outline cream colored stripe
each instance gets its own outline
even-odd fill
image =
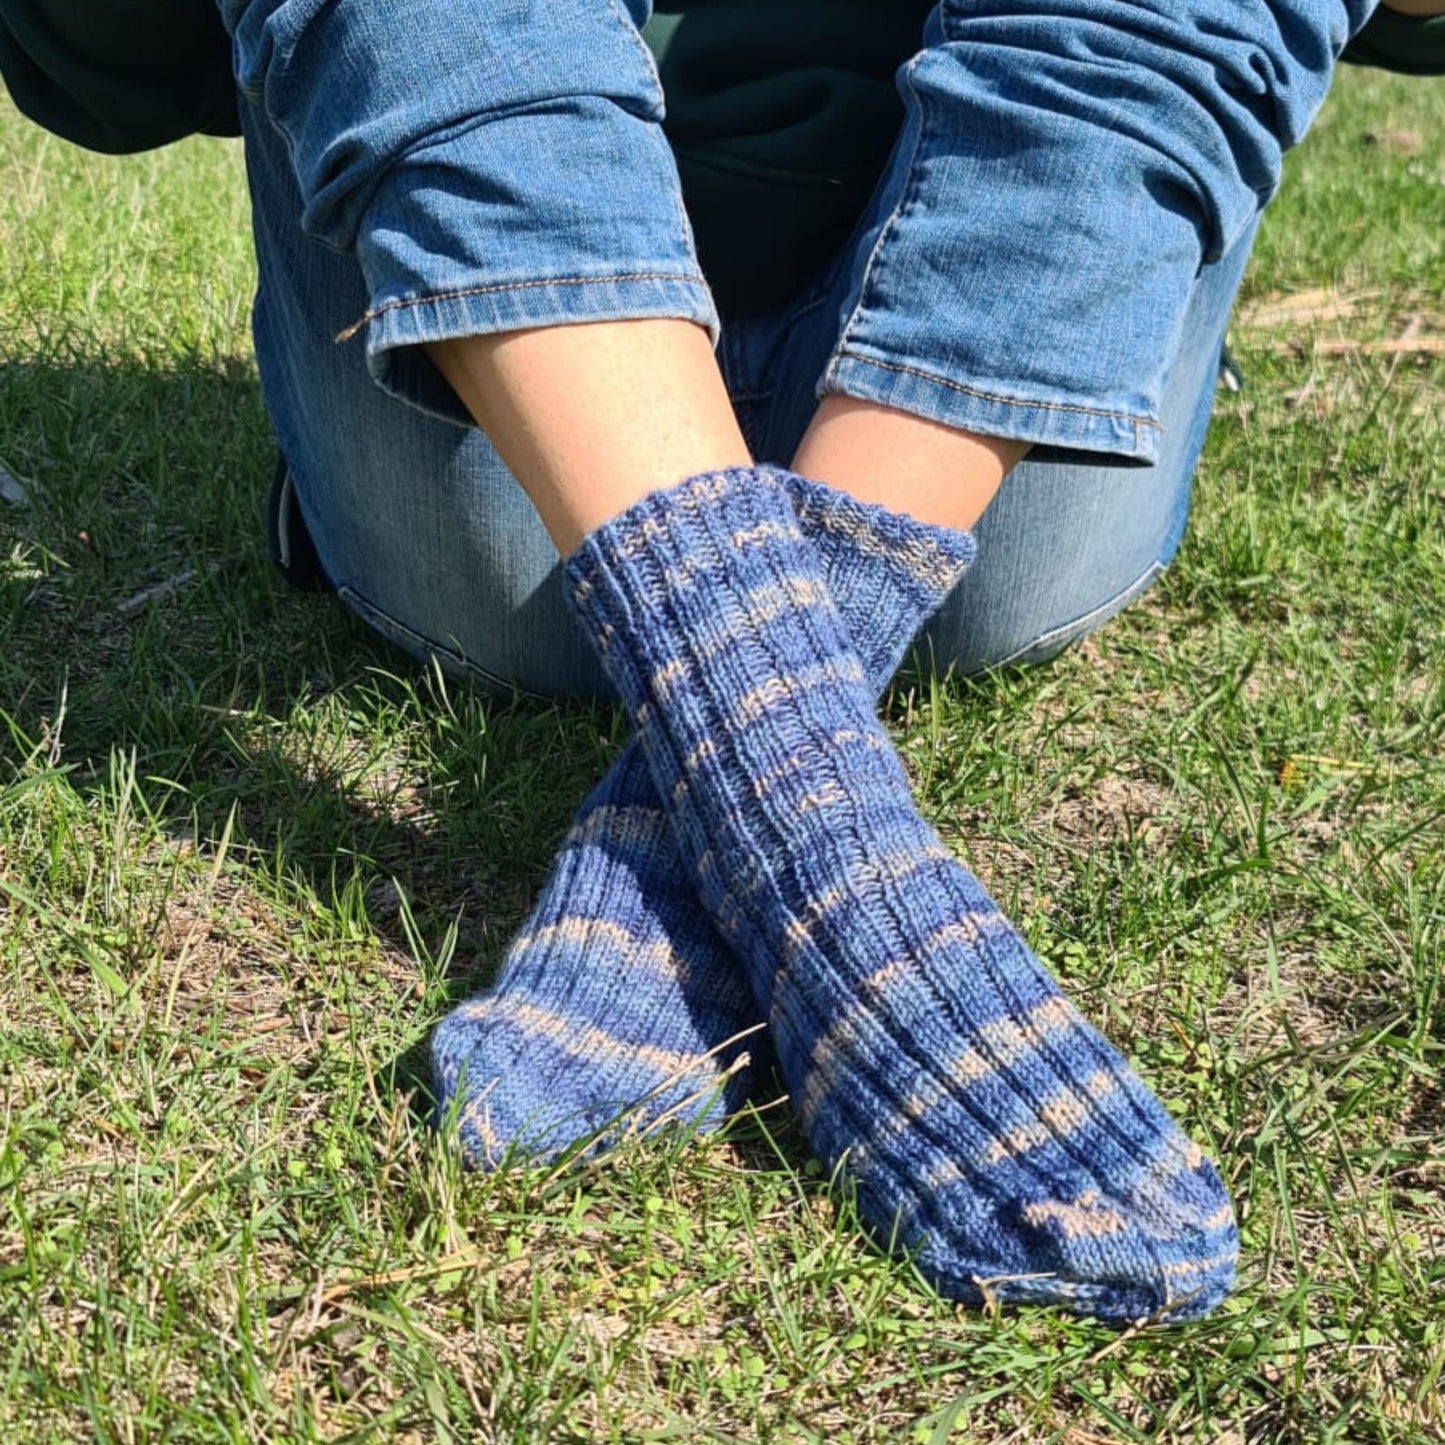
[[[664,701],[669,700],[678,683],[703,670],[722,652],[742,638],[766,628],[782,614],[813,607],[832,606],[832,599],[825,587],[807,576],[787,576],[749,591],[739,599],[739,611],[726,613],[718,630],[710,632],[687,656],[671,659],[653,672],[650,682],[654,695]],[[679,586],[684,579],[669,575],[669,586]]]
[[[801,815],[813,811],[838,806],[848,801],[850,796],[836,779],[826,779],[819,788],[805,794],[794,802],[795,815]]]
[[[711,738],[705,737],[691,750],[683,761],[684,774],[691,775],[705,762],[715,758],[717,754],[717,747],[715,741]]]
[[[734,479],[708,474],[674,490],[671,503],[680,513],[694,515],[714,508],[719,501],[739,490],[739,483]],[[674,529],[658,517],[646,516],[637,519],[626,535],[613,535],[611,549],[615,557],[631,560],[661,544],[669,545]],[[732,534],[733,545],[738,546],[780,538],[796,545],[804,540],[802,531],[793,520],[780,523],[765,521],[750,529],[740,529]],[[592,589],[591,581],[583,577],[574,589],[574,596],[580,603]]]
[[[815,1045],[811,1056],[807,1079],[798,1111],[805,1128],[810,1125],[817,1107],[826,1097],[835,1092],[849,1071],[851,1062],[835,1037],[835,1031],[831,1031]]]
[[[816,747],[811,745],[792,754],[776,767],[752,780],[754,795],[761,800],[783,779],[817,765],[819,755]],[[870,751],[880,751],[885,744],[881,734],[866,733],[852,728],[843,728],[829,735],[828,742],[839,749],[861,743]]]
[[[1151,1165],[1148,1176],[1157,1186],[1181,1173],[1196,1170],[1203,1164],[1205,1156],[1198,1145],[1180,1132],[1176,1132],[1169,1142],[1169,1147]]]
[[[1198,1273],[1203,1273],[1216,1269],[1221,1265],[1237,1263],[1238,1251],[1233,1250],[1200,1260],[1169,1263],[1160,1266],[1161,1273],[1171,1277],[1180,1277]]]
[[[814,1110],[829,1087],[816,1070],[823,1055],[830,1056],[845,1036],[854,1032],[861,1018],[872,1011],[872,1000],[886,988],[918,966],[921,960],[938,948],[954,944],[975,942],[985,927],[996,923],[1003,916],[996,912],[977,917],[967,916],[949,923],[924,939],[917,952],[887,961],[861,980],[850,1003],[819,1039],[813,1050],[814,1071],[810,1072],[800,1109],[805,1124],[811,1120]],[[798,924],[803,940],[811,937],[806,925]],[[976,1078],[989,1071],[986,1063],[980,1072],[973,1072],[969,1077]],[[938,1097],[942,1096],[947,1084],[940,1081]],[[966,1049],[960,1059],[972,1052]]]
[[[697,510],[702,506],[714,504],[728,493],[736,489],[735,483],[721,473],[711,472],[696,475],[677,489],[677,499],[689,510]]]
[[[665,700],[669,697],[675,684],[690,673],[691,667],[690,660],[686,658],[675,658],[653,672],[651,683],[653,694]]]
[[[702,473],[675,489],[674,498],[684,511],[695,512],[715,506],[717,502],[740,489],[737,479],[718,473]]]
[[[509,955],[516,951],[537,947],[548,948],[560,945],[580,949],[602,944],[622,954],[628,967],[645,967],[658,977],[680,977],[687,973],[687,963],[672,948],[667,940],[644,941],[631,931],[610,921],[581,915],[570,915],[552,924],[517,936],[508,951]]]
[[[666,816],[660,808],[637,805],[625,806],[606,805],[595,808],[569,831],[565,845],[585,845],[604,841],[649,843],[659,841],[670,834]]]
[[[738,529],[731,534],[732,545],[739,551],[771,541],[782,540],[792,541],[801,540],[801,532],[795,523],[781,523],[771,520],[763,520],[750,528]]]
[[[977,1042],[967,1042],[959,1052],[945,1062],[881,1121],[868,1142],[870,1147],[886,1145],[945,1098],[953,1087],[968,1085],[1014,1062],[1018,1057],[1039,1047],[1048,1037],[1073,1026],[1078,1017],[1062,995],[1045,1001],[1026,1015],[1021,1026],[1011,1019],[995,1021],[974,1031]],[[818,1045],[825,1057],[821,1073],[811,1072],[798,1112],[806,1124],[841,1072],[843,1052],[835,1028]]]
[[[454,1018],[461,1018],[477,1022],[484,1020],[495,1008],[497,1001],[495,996],[490,994],[468,1000],[457,1007],[452,1016]]]
[[[530,1035],[546,1039],[562,1053],[583,1061],[629,1057],[640,1061],[664,1077],[684,1074],[714,1062],[707,1052],[688,1054],[622,1041],[596,1026],[579,1028],[575,1021],[525,1003],[513,1002],[508,1005],[507,1012]]]
[[[928,864],[952,859],[952,854],[940,842],[923,847],[897,851],[870,862],[864,862],[849,870],[844,882],[820,893],[809,901],[808,920],[815,922],[844,900],[856,898],[877,888],[902,881]]]
[[[1048,1144],[1062,1135],[1072,1134],[1089,1116],[1090,1111],[1087,1103],[1076,1090],[1067,1088],[1058,1092],[1038,1109],[1038,1117],[1015,1128],[993,1142],[986,1155],[988,1164],[996,1164],[1009,1157],[1014,1157]],[[1089,1100],[1098,1101],[1116,1089],[1116,1080],[1104,1070],[1098,1070],[1083,1084],[1083,1092]]]
[[[841,516],[827,508],[805,507],[798,514],[816,531],[822,530],[845,540],[856,550],[865,555],[886,560],[893,568],[905,570],[918,582],[931,590],[937,590],[952,583],[963,569],[957,559],[934,545],[925,543],[904,550],[877,535],[864,519]]]
[[[933,1191],[964,1181],[967,1177],[961,1167],[952,1159],[947,1156],[943,1156],[923,1174],[921,1182],[924,1190]]]
[[[1053,1222],[1068,1238],[1097,1237],[1122,1232],[1127,1226],[1124,1216],[1114,1209],[1101,1206],[1098,1193],[1091,1190],[1082,1195],[1076,1203],[1053,1201],[1029,1204],[1023,1210],[1024,1218],[1036,1227]]]
[[[861,667],[856,658],[850,654],[796,674],[785,674],[772,678],[740,699],[729,720],[734,727],[743,727],[756,722],[780,702],[809,693],[825,686],[858,683],[863,681]]]
[[[785,924],[783,936],[786,950],[785,963],[790,967],[800,954],[812,946],[812,938],[807,926],[800,920],[790,917]]]
[[[1217,1211],[1206,1219],[1203,1226],[1206,1229],[1216,1229],[1234,1221],[1234,1212],[1232,1204],[1226,1201]]]

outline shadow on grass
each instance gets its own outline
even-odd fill
[[[0,364],[0,457],[25,486],[27,505],[0,507],[6,565],[0,580],[0,705],[11,730],[0,742],[0,782],[38,755],[67,770],[69,786],[93,804],[109,783],[115,754],[133,755],[147,812],[167,835],[245,860],[249,881],[286,899],[288,915],[319,916],[328,940],[375,936],[403,957],[436,967],[446,1000],[459,1000],[489,982],[502,949],[522,920],[577,803],[605,769],[625,733],[611,708],[490,700],[431,671],[370,634],[335,598],[293,593],[265,557],[263,513],[274,449],[250,368],[195,361],[163,369],[125,358]],[[391,1061],[384,1072],[423,1115],[429,1106],[430,1073],[423,1039]],[[776,1163],[774,1144],[757,1146]]]
[[[10,729],[0,740],[0,770],[12,775],[37,753],[67,770],[70,784],[84,798],[105,785],[114,753],[134,754],[148,809],[167,832],[213,846],[229,831],[231,847],[288,893],[307,892],[323,910],[364,912],[384,940],[408,952],[400,889],[425,945],[435,952],[460,917],[453,971],[459,993],[486,977],[486,960],[518,922],[576,802],[603,768],[619,734],[606,710],[490,701],[448,684],[370,634],[337,600],[292,593],[264,556],[263,507],[274,452],[251,370],[196,362],[166,370],[119,358],[69,362],[0,364],[0,460],[27,495],[24,505],[0,504],[0,705]]]

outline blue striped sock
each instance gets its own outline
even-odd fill
[[[748,969],[809,1141],[829,1166],[844,1165],[872,1228],[910,1249],[941,1291],[956,1298],[1047,1301],[1106,1318],[1193,1317],[1217,1304],[1231,1282],[1238,1245],[1231,1206],[1217,1173],[1117,1053],[1070,1005],[999,910],[913,809],[904,771],[874,716],[862,669],[777,478],[753,469],[701,476],[648,498],[593,533],[566,567],[571,599],[635,721],[646,759],[705,908]]]
[[[525,926],[511,945],[493,989],[460,1006],[434,1031],[432,1054],[439,1117],[456,1114],[458,1142],[468,1162],[483,1167],[497,1163],[513,1146],[533,1158],[550,1158],[576,1145],[670,1122],[703,1131],[716,1128],[750,1093],[754,1059],[766,1045],[761,1010],[736,959],[700,908],[646,764],[634,740],[580,809]],[[969,536],[926,527],[785,474],[789,496],[847,626],[855,630],[872,687],[883,688],[919,625],[954,585],[973,553]]]

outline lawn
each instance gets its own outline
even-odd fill
[[[425,1124],[425,1037],[448,1007],[487,979],[540,882],[573,808],[625,736],[610,712],[488,703],[391,653],[332,601],[290,595],[267,568],[258,520],[271,454],[245,328],[252,267],[238,148],[206,140],[125,162],[81,154],[0,111],[0,1441],[518,1441],[1419,1442],[1445,1439],[1445,396],[1445,85],[1346,72],[1267,217],[1230,340],[1245,387],[1220,393],[1186,546],[1159,587],[1095,638],[1044,669],[971,684],[921,675],[897,684],[885,707],[926,812],[1100,1024],[1222,1164],[1242,1214],[1240,1288],[1209,1322],[1120,1333],[1045,1311],[976,1314],[940,1301],[868,1242],[777,1106],[710,1140],[640,1139],[582,1168],[465,1176]]]

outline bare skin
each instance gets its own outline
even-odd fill
[[[1028,444],[1004,438],[979,436],[879,404],[840,395],[825,396],[792,461],[793,471],[929,524],[966,531],[977,521],[1007,474],[1028,450]]]
[[[738,427],[705,330],[687,321],[647,319],[559,326],[456,339],[430,345],[429,354],[531,500],[560,554],[569,556],[587,534],[652,491],[704,471],[751,463],[749,451]]]
[[[870,402],[834,395],[823,400],[792,462],[794,471],[929,523],[963,529],[973,526],[1010,470],[1029,450],[1027,443],[964,432]],[[1445,0],[1382,0],[1383,8],[1420,19],[1445,15]]]
[[[705,331],[688,321],[646,319],[558,326],[452,340],[430,345],[429,354],[532,501],[560,554],[569,556],[587,534],[650,492],[700,472],[751,463]],[[844,397],[825,397],[792,462],[795,471],[844,491],[935,525],[966,528],[976,521],[1010,468],[1027,449],[1024,443],[970,435],[900,411]]]
[[[559,552],[568,556],[586,534],[651,491],[702,471],[750,462],[705,330],[687,321],[660,319],[568,325],[434,343],[428,352],[534,503]],[[856,496],[934,524],[966,529],[975,523],[1007,474],[1028,450],[1026,443],[965,433],[900,411],[846,396],[823,399],[792,461],[793,470]],[[1382,8],[1419,19],[1445,15],[1445,0],[1382,0]]]

